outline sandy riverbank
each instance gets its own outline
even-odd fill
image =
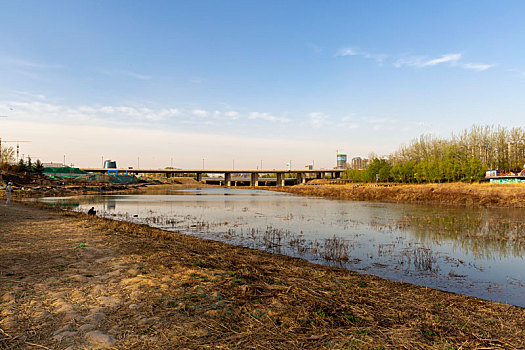
[[[453,183],[412,185],[406,184],[347,184],[343,185],[329,184],[328,181],[315,180],[306,184],[289,187],[274,188],[270,189],[301,195],[323,197],[334,199],[407,203],[441,204],[450,205],[463,205],[475,207],[500,207],[525,208],[525,184],[492,184],[488,183],[478,184]]]
[[[0,311],[0,348],[11,349],[49,348],[54,349],[102,348],[133,349],[223,348],[228,349],[286,349],[395,348],[416,349],[491,348],[514,349],[525,348],[525,309],[386,280],[345,270],[316,265],[301,260],[195,238],[132,224],[116,222],[75,213],[67,213],[14,203],[11,207],[0,206]]]

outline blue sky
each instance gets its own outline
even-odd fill
[[[45,161],[65,161],[82,166],[99,166],[102,157],[115,159],[123,166],[167,167],[171,162],[180,167],[201,167],[203,157],[208,167],[235,168],[255,168],[262,161],[265,168],[283,168],[290,159],[294,168],[310,164],[328,168],[334,166],[336,149],[351,156],[366,156],[370,153],[387,154],[425,132],[444,137],[475,124],[523,126],[525,106],[523,95],[525,84],[525,3],[521,1],[190,1],[0,1],[0,116],[0,138],[15,140],[29,139],[20,152]]]

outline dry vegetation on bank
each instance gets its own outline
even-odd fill
[[[333,199],[411,203],[441,204],[452,205],[464,205],[476,207],[502,207],[525,208],[525,184],[492,184],[488,183],[476,184],[455,183],[425,184],[412,185],[406,184],[346,184],[342,185],[332,184],[324,180],[315,180],[306,184],[289,187],[283,187],[276,190],[300,195],[322,197]]]
[[[4,243],[0,248],[0,318],[0,349],[70,349],[108,347],[119,349],[194,349],[211,348],[234,349],[353,349],[525,349],[525,309],[386,280],[341,269],[316,265],[300,260],[163,231],[145,226],[89,217],[81,214],[48,210],[18,204],[0,208],[0,238]]]

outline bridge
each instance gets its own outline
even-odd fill
[[[176,177],[195,177],[197,181],[201,182],[219,184],[227,187],[241,185],[248,185],[254,187],[262,185],[274,185],[280,187],[290,184],[296,184],[305,183],[310,179],[320,179],[329,177],[334,179],[341,177],[343,170],[337,169],[295,170],[228,170],[206,169],[136,169],[130,168],[126,169],[108,168],[80,168],[80,170],[90,173],[119,174],[132,174],[136,175],[143,174],[164,174],[167,178]],[[222,175],[222,177],[203,177],[204,174],[215,174]]]

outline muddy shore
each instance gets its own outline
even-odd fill
[[[76,349],[83,348],[150,349],[200,349],[204,348],[253,349],[383,349],[397,348],[412,349],[525,349],[525,309],[387,280],[346,270],[312,264],[301,260],[168,232],[148,227],[16,203],[10,206],[0,205],[0,236],[3,243],[0,249],[0,349]]]

